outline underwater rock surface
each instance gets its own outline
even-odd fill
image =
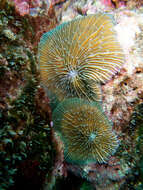
[[[135,5],[132,0],[132,6],[126,3],[120,8],[113,6],[107,6],[100,1],[75,1],[77,2],[72,2],[70,7],[66,11],[62,13],[61,23],[72,19],[78,16],[85,15],[96,13],[99,11],[104,11],[109,13],[114,16],[115,22],[115,29],[117,33],[118,39],[120,44],[123,49],[125,56],[125,62],[120,72],[116,75],[107,83],[102,85],[103,101],[103,109],[107,115],[113,123],[113,128],[116,132],[118,134],[118,138],[120,142],[119,148],[116,153],[107,164],[102,164],[100,165],[96,164],[84,166],[79,167],[76,165],[71,164],[63,165],[63,176],[65,172],[66,167],[68,171],[72,171],[76,176],[80,176],[89,180],[92,184],[94,188],[99,189],[127,189],[138,188],[142,187],[142,178],[140,174],[140,170],[139,165],[140,161],[140,157],[136,148],[138,143],[132,140],[132,137],[135,131],[136,131],[138,135],[138,127],[135,123],[134,128],[130,127],[130,122],[135,122],[132,119],[132,115],[134,112],[134,108],[139,104],[143,102],[143,61],[142,50],[143,42],[142,38],[143,26],[143,20],[141,3]],[[141,133],[138,137],[142,139]],[[136,181],[137,175],[139,180]]]

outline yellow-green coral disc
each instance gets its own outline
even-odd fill
[[[121,67],[123,63],[124,59],[123,53],[118,42],[117,41],[111,17],[106,14],[98,14],[94,15],[84,16],[63,24],[48,32],[43,35],[39,44],[39,62],[42,80],[45,85],[53,92],[57,94],[60,99],[71,97],[76,97],[83,98],[89,100],[101,100],[101,96],[100,83],[104,83],[105,81],[110,79],[114,73],[118,71]]]
[[[112,130],[112,124],[104,114],[99,105],[95,102],[89,102],[85,100],[74,98],[68,99],[59,104],[53,113],[53,117],[54,129],[58,132],[62,139],[64,144],[65,149],[64,151],[65,155],[65,159],[69,162],[80,164],[86,164],[94,162],[104,163],[115,151],[118,146],[118,141],[116,136]]]

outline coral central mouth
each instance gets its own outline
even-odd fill
[[[94,140],[97,136],[97,134],[93,133],[91,133],[89,137],[89,141],[94,141]]]
[[[68,73],[68,78],[71,79],[75,79],[77,77],[78,73],[76,70],[70,70]]]

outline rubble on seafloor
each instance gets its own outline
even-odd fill
[[[15,178],[12,176],[16,176],[17,181],[22,179],[29,183],[29,187],[34,184],[39,189],[45,182],[44,189],[56,189],[57,181],[60,179],[66,181],[71,171],[74,175],[91,183],[92,186],[84,185],[85,181],[78,187],[73,188],[83,190],[87,188],[101,190],[116,190],[143,189],[143,179],[142,136],[143,132],[142,128],[143,116],[142,108],[143,96],[143,14],[142,1],[140,0],[81,0],[38,0],[34,1],[30,0],[5,0],[1,2],[0,23],[0,40],[1,38],[0,50],[0,119],[3,131],[1,136],[2,142],[0,146],[0,150],[2,150],[3,166],[3,170],[6,175],[2,179],[3,190],[13,185]],[[105,113],[113,123],[113,129],[117,135],[119,140],[119,147],[114,155],[104,164],[76,165],[67,163],[64,159],[63,150],[63,145],[57,134],[53,132],[51,117],[51,111],[48,98],[42,86],[41,87],[37,64],[37,45],[42,34],[50,30],[60,23],[71,20],[76,17],[84,15],[93,14],[98,12],[104,12],[112,15],[115,21],[115,28],[117,36],[125,54],[125,62],[120,72],[115,75],[112,79],[105,84],[102,84],[103,100],[103,108]],[[35,175],[28,176],[28,173],[34,172]],[[19,179],[16,173],[22,173]],[[11,152],[15,146],[15,152]],[[41,156],[38,155],[41,150]]]

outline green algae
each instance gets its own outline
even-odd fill
[[[142,189],[143,183],[143,103],[137,105],[133,112],[132,117],[131,115],[130,125],[129,123],[130,131],[132,132],[130,132],[133,139],[133,141],[135,145],[135,151],[134,151],[136,155],[134,158],[135,160],[133,171],[132,170],[133,175],[130,181],[131,181],[132,187],[134,186],[134,189],[137,190]]]
[[[16,179],[17,166],[23,161],[29,159],[33,160],[37,160],[39,163],[40,170],[46,173],[50,174],[52,165],[54,159],[50,158],[53,157],[53,148],[51,143],[50,130],[49,126],[46,119],[38,113],[35,103],[35,96],[37,89],[38,83],[36,79],[31,77],[27,82],[20,95],[16,100],[10,102],[11,107],[8,111],[4,110],[0,110],[1,130],[0,128],[1,146],[1,156],[2,160],[0,165],[2,169],[0,174],[0,179],[1,183],[0,188],[5,189],[14,184],[14,180]]]
[[[137,135],[138,133],[137,143],[136,147],[139,157],[139,163],[137,164],[140,176],[140,181],[142,184],[143,187],[143,103],[139,105],[138,106],[136,109],[136,120],[135,120],[137,124],[138,128]]]
[[[84,181],[80,188],[80,190],[93,190],[93,188],[91,184],[90,183],[85,181],[85,183]]]
[[[25,171],[24,169],[27,163],[33,163],[37,163],[37,168],[36,173],[33,167],[30,171],[37,177],[40,189],[44,182],[46,176],[50,177],[54,159],[54,149],[51,138],[50,118],[49,113],[45,113],[41,111],[36,102],[37,93],[39,89],[39,75],[37,69],[37,60],[35,50],[31,50],[24,39],[26,38],[26,31],[30,26],[27,18],[22,18],[16,15],[13,5],[8,1],[3,1],[0,8],[0,80],[2,88],[0,88],[0,156],[1,160],[0,165],[0,189],[3,190],[14,188],[15,189],[22,189],[18,185],[18,181],[23,180],[23,184],[25,181]],[[30,44],[32,40],[30,39]]]

